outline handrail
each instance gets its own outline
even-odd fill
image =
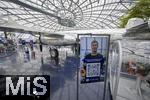
[[[140,55],[135,53],[132,53],[125,51],[122,52],[128,53],[134,55],[145,58],[150,59],[150,57],[145,57],[144,55]]]

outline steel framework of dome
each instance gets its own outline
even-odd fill
[[[0,0],[0,16],[8,16],[10,17],[18,23],[25,26],[30,27],[37,27],[41,29],[42,30],[51,32],[62,31],[71,30],[88,29],[117,28],[119,25],[119,21],[120,17],[126,13],[130,7],[134,5],[136,1],[137,0]]]

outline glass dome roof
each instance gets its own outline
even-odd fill
[[[108,29],[115,28],[119,27],[119,21],[120,17],[126,13],[130,7],[134,5],[136,1],[137,0],[0,0],[0,16],[8,16],[10,17],[18,23],[25,26],[30,27],[37,27],[42,30],[45,31],[53,32],[70,30],[91,29],[104,29],[102,28]]]

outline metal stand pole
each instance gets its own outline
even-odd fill
[[[79,69],[78,67],[80,66],[78,65],[77,65],[77,100],[79,100],[79,71],[78,73]],[[77,56],[79,60],[79,34],[77,37]]]

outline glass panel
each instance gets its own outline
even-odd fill
[[[99,29],[104,28],[114,28],[118,27],[119,21],[119,17],[126,13],[127,9],[133,6],[135,1],[130,1],[126,0],[121,3],[120,0],[57,0],[59,1],[53,0],[18,0],[32,7],[27,7],[24,5],[18,5],[17,2],[19,2],[14,0],[14,2],[4,1],[0,1],[0,11],[4,13],[0,14],[11,15],[16,16],[15,20],[20,24],[25,25],[30,27],[37,26],[42,29],[47,30],[51,32],[58,31],[78,29],[89,29],[94,28],[94,27]],[[22,23],[24,19],[25,22],[26,20],[26,23]],[[62,22],[62,20],[65,20],[65,22]],[[57,20],[60,18],[61,20]]]

